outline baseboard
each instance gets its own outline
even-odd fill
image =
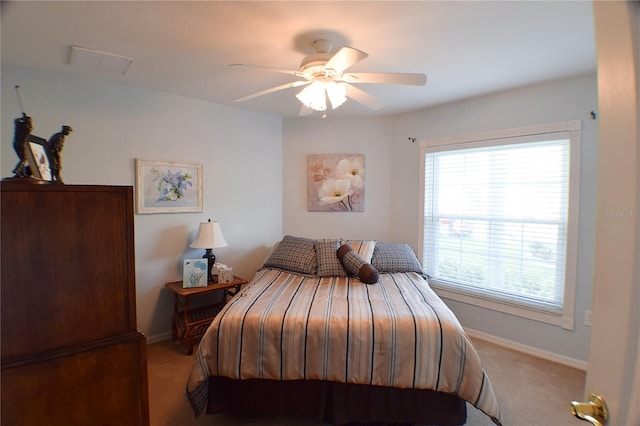
[[[147,336],[147,343],[148,345],[153,344],[172,339],[172,332],[170,331],[168,332],[167,332],[151,336]]]
[[[585,361],[573,358],[547,351],[510,340],[499,337],[483,332],[465,327],[465,331],[470,337],[482,340],[513,350],[553,362],[581,370],[586,371],[587,369],[587,362]]]

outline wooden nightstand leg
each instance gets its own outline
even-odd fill
[[[183,319],[184,329],[182,332],[182,340],[186,347],[186,354],[190,356],[193,352],[193,345],[194,341],[192,329],[191,325],[189,323],[189,307],[191,300],[191,296],[186,296],[182,308]]]
[[[178,320],[179,310],[179,296],[176,294],[174,298],[174,313],[173,318],[172,337],[172,341],[175,343],[179,342],[180,338],[179,319]]]
[[[193,353],[194,345],[194,341],[192,336],[191,335],[189,332],[185,339],[186,351],[186,355],[192,355]]]

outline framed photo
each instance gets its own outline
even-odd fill
[[[31,170],[32,176],[36,178],[48,181],[51,181],[52,178],[50,166],[50,161],[47,149],[47,142],[45,139],[32,135],[28,135],[26,139],[25,153]]]
[[[361,154],[307,154],[307,210],[311,212],[363,212],[365,203],[365,156]]]
[[[207,287],[208,259],[204,258],[200,258],[198,259],[184,259],[183,272],[183,288],[203,287]]]
[[[160,161],[140,159],[136,159],[136,213],[141,214],[199,212],[203,212],[203,164],[166,161]]]

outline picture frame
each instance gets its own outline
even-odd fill
[[[32,177],[46,181],[52,181],[52,176],[50,166],[50,161],[48,153],[48,144],[46,140],[40,137],[29,134],[25,140],[25,152],[27,161],[31,171]]]
[[[307,211],[312,212],[363,212],[365,205],[365,156],[361,154],[307,154]]]
[[[203,212],[203,164],[188,162],[162,161],[143,159],[136,159],[136,213],[143,214]]]
[[[208,284],[207,274],[208,275],[208,258],[200,258],[198,259],[183,259],[183,288],[187,288],[206,287]]]

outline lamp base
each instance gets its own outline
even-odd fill
[[[212,251],[212,249],[206,249],[206,253],[202,256],[208,260],[208,282],[211,283],[217,282],[217,277],[212,274],[212,269],[215,263],[216,258]]]

